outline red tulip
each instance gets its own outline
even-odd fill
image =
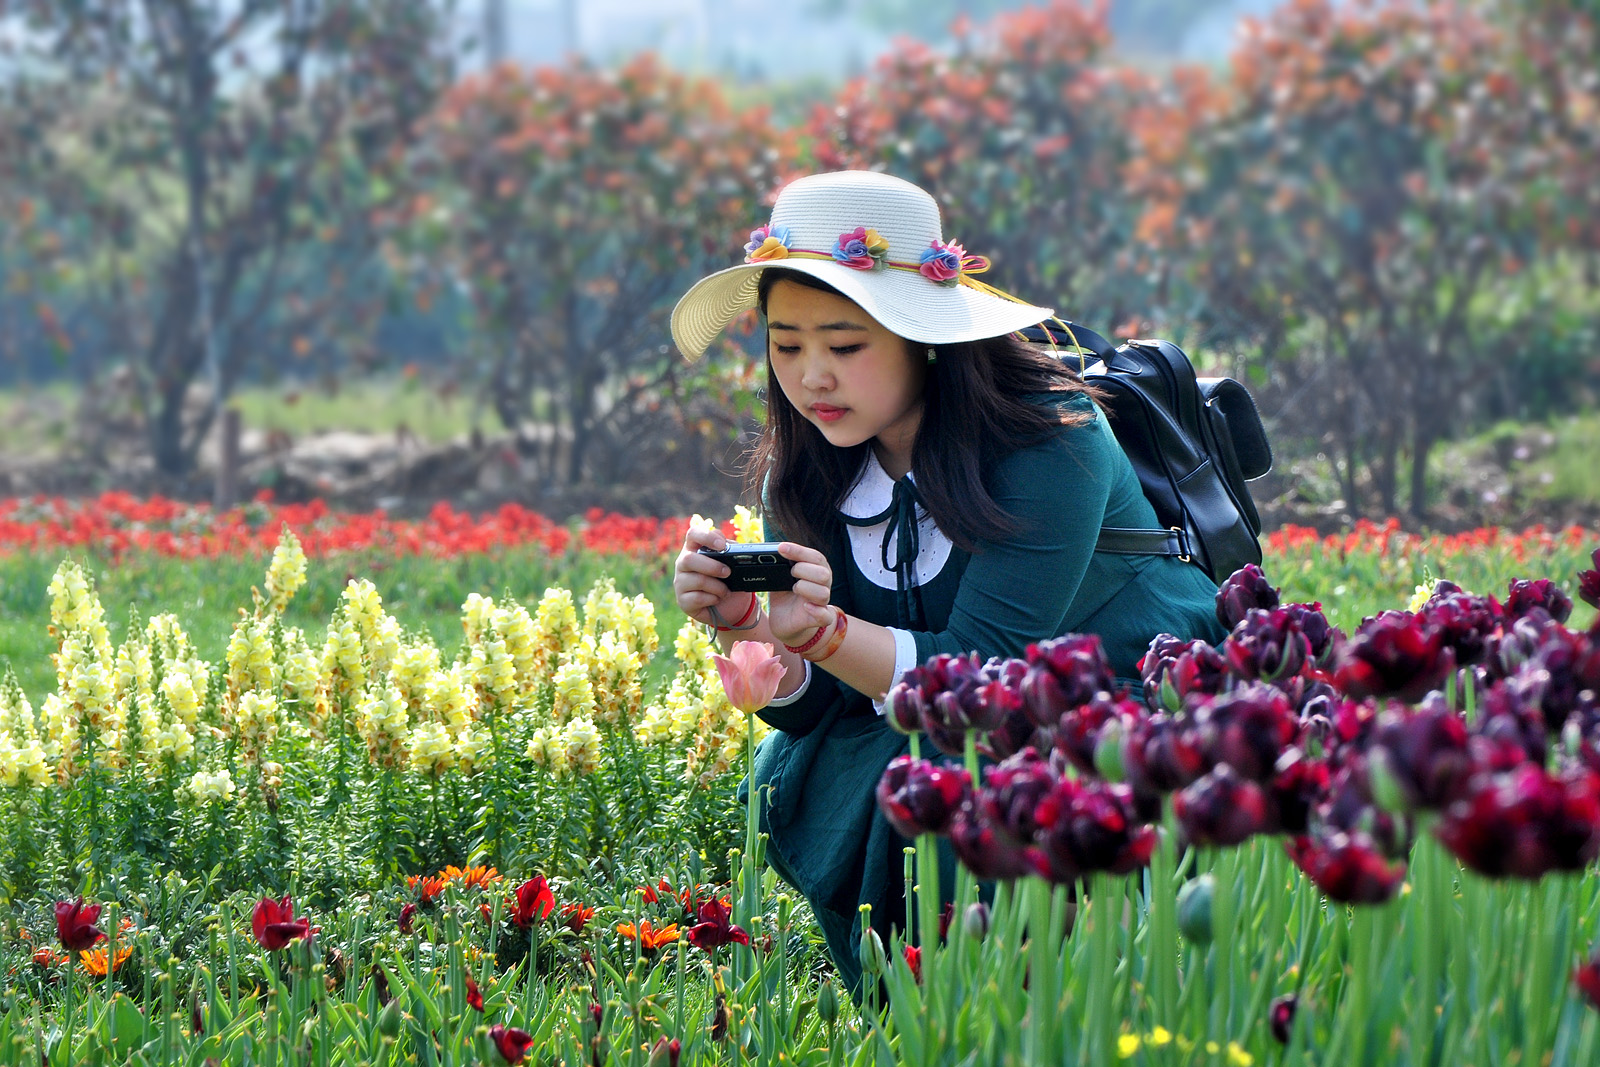
[[[414,917],[418,906],[413,902],[407,902],[402,908],[398,921],[399,932],[403,935],[409,935],[413,933]]]
[[[314,932],[307,917],[294,918],[291,898],[287,894],[279,901],[263,897],[254,910],[252,929],[256,941],[267,951],[277,951],[287,946],[291,941],[308,937]]]
[[[713,656],[726,695],[733,706],[746,714],[752,714],[766,707],[774,697],[786,670],[770,644],[762,642],[736,641],[730,651],[730,657]]]
[[[714,897],[701,904],[698,913],[699,922],[688,930],[687,939],[696,946],[707,952],[734,943],[748,945],[750,941],[747,933],[740,927],[731,923],[730,907]]]
[[[906,944],[902,950],[903,956],[916,982],[920,983],[922,979],[921,972],[921,947]]]
[[[86,904],[80,895],[74,903],[58,902],[54,905],[60,943],[69,953],[89,950],[95,944],[106,937],[105,933],[94,925],[102,912],[102,904]]]
[[[466,1000],[469,1006],[481,1013],[484,1009],[483,995],[475,979],[470,975],[465,975],[466,989]]]
[[[1593,1006],[1600,1010],[1600,948],[1593,950],[1587,962],[1574,970],[1572,977],[1573,981]]]
[[[555,905],[553,894],[544,876],[538,875],[522,883],[515,891],[515,897],[508,917],[512,923],[520,928],[526,929],[549,916]]]
[[[526,1031],[497,1024],[489,1029],[489,1040],[505,1064],[515,1064],[520,1063],[533,1043],[533,1036]]]

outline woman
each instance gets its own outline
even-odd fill
[[[771,594],[768,612],[747,592],[729,593],[726,566],[697,552],[725,545],[716,531],[690,528],[675,564],[674,592],[685,613],[716,628],[719,642],[766,641],[779,648],[787,671],[777,699],[761,714],[777,731],[761,746],[752,777],[767,793],[768,859],[807,898],[826,934],[832,957],[852,991],[859,988],[858,908],[871,903],[873,923],[884,935],[904,921],[901,840],[876,809],[872,793],[886,764],[909,746],[879,715],[882,698],[905,671],[938,653],[1020,656],[1028,644],[1070,632],[1098,633],[1116,671],[1137,688],[1137,661],[1157,633],[1220,640],[1214,609],[1215,586],[1198,568],[1171,557],[1115,555],[1094,550],[1101,526],[1151,528],[1156,518],[1093,396],[1068,363],[1012,340],[1011,333],[1052,316],[973,280],[988,262],[943,239],[937,204],[916,186],[878,173],[844,172],[800,178],[779,195],[769,225],[752,233],[745,264],[703,278],[679,301],[671,325],[680,350],[695,359],[736,314],[755,305],[766,317],[768,342],[767,424],[748,473],[762,500],[767,536],[793,564],[794,589]]]

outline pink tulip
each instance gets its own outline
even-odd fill
[[[775,696],[786,670],[769,643],[740,641],[733,644],[730,658],[719,655],[713,656],[726,694],[731,704],[746,714],[751,714],[766,707]]]

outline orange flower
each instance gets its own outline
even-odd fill
[[[457,871],[454,867],[446,869],[456,871],[456,878],[464,888],[487,888],[490,884],[501,881],[502,877],[496,867],[476,866]]]
[[[79,951],[79,957],[83,967],[90,974],[102,978],[108,974],[108,952],[106,948],[97,948],[91,951]],[[133,952],[132,945],[116,949],[114,958],[109,961],[110,971],[115,972]]]
[[[436,900],[443,892],[447,881],[440,877],[416,876],[407,876],[407,886],[417,892],[420,903],[427,904]]]
[[[616,928],[617,933],[623,937],[638,941],[642,948],[648,951],[653,951],[665,945],[678,941],[680,936],[678,925],[674,923],[658,930],[654,929],[650,921],[646,919],[640,921],[637,930],[633,923],[619,923]]]

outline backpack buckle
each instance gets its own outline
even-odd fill
[[[1181,561],[1187,563],[1193,562],[1191,551],[1185,531],[1178,526],[1168,527],[1174,535],[1179,552],[1177,558]]]

